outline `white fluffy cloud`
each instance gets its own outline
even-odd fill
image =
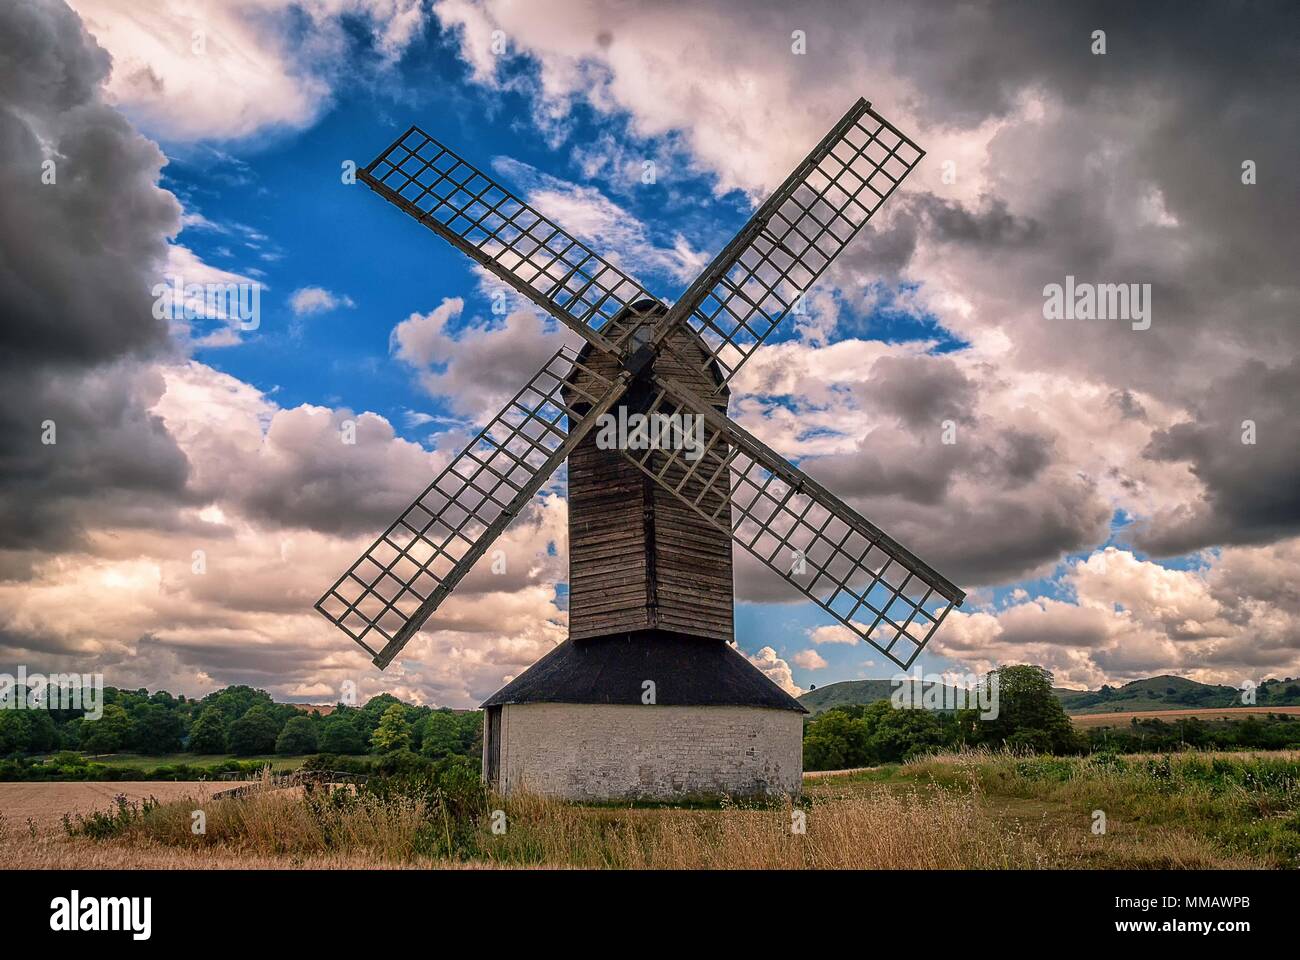
[[[307,286],[296,290],[291,294],[289,305],[295,315],[300,316],[330,311],[342,307],[354,307],[354,303],[350,297],[335,293],[319,286]]]
[[[791,659],[795,665],[808,670],[815,670],[822,669],[828,666],[828,662],[815,650],[811,649],[806,649],[796,653]]]
[[[463,298],[447,298],[426,314],[414,313],[396,325],[390,336],[390,351],[415,371],[422,387],[432,396],[444,398],[455,412],[479,425],[501,409],[563,344],[574,345],[579,338],[564,327],[542,320],[536,310],[529,307],[513,309],[497,324],[469,323],[457,330],[448,328],[458,323],[464,310]]]
[[[336,696],[343,679],[359,680],[370,693],[404,683],[427,701],[471,707],[563,638],[566,616],[556,603],[555,584],[564,577],[565,503],[555,495],[539,500],[497,541],[505,556],[505,574],[475,568],[440,612],[436,626],[421,634],[382,678],[364,656],[311,608],[316,598],[368,545],[373,537],[431,478],[445,457],[398,438],[383,419],[368,413],[358,418],[357,444],[341,444],[338,427],[343,412],[308,406],[285,410],[248,385],[196,362],[160,368],[167,387],[154,409],[189,463],[189,506],[134,527],[110,526],[93,530],[81,549],[40,558],[27,578],[0,583],[0,630],[12,655],[70,667],[103,669],[107,682],[133,686],[147,677],[187,691],[201,691],[221,682],[250,682],[285,696]]]
[[[1282,587],[1300,575],[1300,541],[1293,540],[1267,547],[1232,547],[1207,555],[1202,569],[1180,570],[1136,558],[1131,552],[1109,547],[1071,564],[1059,580],[1067,599],[1019,594],[1001,608],[951,613],[933,646],[935,651],[979,671],[1007,662],[1034,662],[1053,670],[1059,683],[1075,686],[1093,686],[1167,671],[1205,681],[1239,685],[1247,679],[1293,675],[1300,660],[1300,605],[1293,590]]]
[[[795,684],[792,671],[788,662],[781,658],[771,646],[764,646],[753,655],[745,654],[748,660],[771,680],[792,696],[796,697],[802,694],[803,690]]]
[[[358,79],[355,73],[343,69],[345,60],[357,53],[348,25],[364,27],[369,62],[379,69],[394,63],[423,27],[426,14],[421,0],[311,0],[305,3],[274,0],[164,0],[153,3],[125,3],[120,0],[71,0],[89,31],[113,57],[113,69],[106,91],[146,132],[175,141],[241,138],[277,128],[302,129],[318,119],[340,81]]]
[[[708,263],[708,256],[693,249],[682,233],[675,233],[671,247],[654,244],[645,224],[595,188],[580,185],[542,172],[517,160],[498,157],[493,167],[513,187],[522,190],[526,200],[538,210],[584,241],[600,255],[634,276],[652,271],[665,274],[682,282],[692,281]]]

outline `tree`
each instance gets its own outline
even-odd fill
[[[376,753],[387,753],[392,751],[409,749],[411,740],[410,727],[405,715],[405,709],[401,703],[393,703],[383,712],[379,724],[371,738],[372,751]]]
[[[200,703],[200,707],[205,708],[209,706],[215,707],[223,713],[229,722],[241,716],[254,706],[259,705],[270,707],[274,704],[269,693],[244,685],[237,685],[222,689],[206,696]]]
[[[481,725],[481,715],[477,712],[459,714],[444,708],[430,712],[423,720],[420,741],[420,752],[423,756],[436,760],[455,755],[473,755],[479,752],[472,749]]]
[[[1031,665],[1008,665],[988,674],[988,682],[997,681],[997,717],[973,724],[972,739],[978,743],[1046,753],[1076,753],[1086,748],[1087,740],[1076,731],[1059,700],[1052,691],[1052,674],[1042,667]]]
[[[230,751],[237,755],[248,756],[273,752],[280,732],[280,724],[270,709],[258,703],[229,725],[228,742]]]
[[[14,711],[5,709],[0,711],[0,755],[26,752],[30,751],[30,735],[29,724],[25,715],[25,711]]]
[[[809,723],[804,742],[804,765],[811,770],[838,769],[867,765],[874,762],[869,753],[868,741],[870,734],[867,724],[850,709],[836,708],[824,713]]]
[[[129,740],[131,746],[140,753],[157,755],[179,751],[184,730],[184,722],[180,716],[162,704],[145,702],[131,712],[131,730]]]
[[[104,706],[100,718],[96,720],[83,719],[80,728],[80,745],[82,750],[93,754],[111,753],[121,750],[126,744],[131,732],[131,722],[125,709],[119,705],[110,703]]]
[[[284,755],[294,755],[315,753],[319,744],[315,725],[309,716],[299,715],[288,720],[275,743],[275,752]]]
[[[207,706],[198,716],[191,729],[188,747],[189,751],[196,754],[225,754],[228,749],[228,723],[225,715],[217,706]]]
[[[899,762],[945,745],[944,733],[937,715],[933,710],[894,708],[889,701],[881,700],[870,705],[864,714],[863,721],[869,728],[868,751],[874,762]]]
[[[356,710],[343,708],[336,711],[322,720],[319,738],[319,750],[324,753],[341,754],[363,754],[367,752],[367,736]]]

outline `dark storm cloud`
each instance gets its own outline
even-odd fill
[[[1300,433],[1294,421],[1300,390],[1293,359],[1300,350],[1299,230],[1294,229],[1300,194],[1295,158],[1300,150],[1300,17],[1293,3],[1225,4],[1170,3],[982,4],[953,9],[910,7],[894,67],[916,85],[918,115],[937,124],[976,124],[1013,113],[1026,90],[1053,93],[1069,112],[1069,124],[1013,127],[993,139],[988,167],[996,195],[980,201],[990,212],[1010,197],[1028,220],[1005,215],[969,223],[966,208],[919,196],[914,203],[924,240],[982,260],[992,297],[1028,314],[1006,327],[1021,367],[1064,370],[1112,385],[1112,402],[1126,418],[1146,415],[1131,387],[1195,412],[1192,419],[1152,438],[1147,457],[1186,465],[1205,485],[1204,499],[1150,518],[1141,526],[1140,545],[1164,555],[1219,543],[1261,542],[1294,535],[1300,527]],[[1154,326],[1140,334],[1104,324],[1056,326],[1033,321],[1043,283],[1060,282],[1067,272],[1086,280],[1152,283]],[[1156,197],[1178,227],[1169,234],[1143,223],[1138,212]],[[1240,444],[1241,420],[1255,418],[1262,438],[1254,448]],[[1024,186],[1051,182],[1037,209],[1026,212]],[[1108,52],[1093,56],[1090,34],[1104,29]],[[1255,164],[1257,184],[1242,184],[1244,161]],[[1108,140],[1122,151],[1107,169]]]
[[[151,271],[167,257],[166,237],[179,228],[180,205],[155,183],[164,158],[156,146],[135,132],[121,115],[99,101],[98,86],[108,72],[108,57],[82,29],[77,17],[62,3],[8,4],[0,11],[0,203],[4,204],[0,240],[0,293],[3,297],[5,323],[0,329],[0,346],[9,358],[56,359],[90,362],[161,348],[168,338],[165,323],[152,316]],[[55,183],[42,183],[42,162],[52,160]]]
[[[922,356],[884,356],[872,365],[867,391],[872,400],[883,409],[894,414],[909,427],[937,428],[946,418],[967,424],[973,420],[972,413],[976,399],[976,386],[950,358]]]
[[[179,229],[179,204],[156,184],[162,153],[100,99],[99,86],[109,70],[109,60],[63,3],[41,1],[0,6],[0,317],[0,548],[65,548],[84,528],[108,521],[152,523],[158,510],[183,499],[186,459],[149,409],[162,393],[162,379],[141,362],[167,348],[166,325],[153,317],[150,291],[156,267],[167,257],[167,236]],[[42,184],[43,160],[53,160],[54,184]],[[49,421],[54,422],[55,444],[41,443]]]
[[[854,453],[822,457],[802,463],[808,473],[837,493],[862,514],[960,584],[981,585],[1006,582],[1051,565],[1064,554],[1085,549],[1104,538],[1111,511],[1094,484],[1052,464],[1055,457],[1051,438],[1017,428],[985,422],[959,430],[960,443],[942,445],[937,428],[930,436],[870,435]]]
[[[1112,391],[1107,400],[1107,404],[1117,409],[1124,418],[1140,420],[1145,419],[1147,414],[1145,408],[1129,389]]]
[[[1187,464],[1206,488],[1204,501],[1154,518],[1138,526],[1137,545],[1160,556],[1185,552],[1210,542],[1249,543],[1273,541],[1300,532],[1300,431],[1296,398],[1300,396],[1300,360],[1283,367],[1271,368],[1259,361],[1249,361],[1232,374],[1214,381],[1192,419],[1153,433],[1145,454],[1150,459]]]
[[[0,390],[5,406],[0,412],[0,461],[4,466],[0,483],[0,547],[56,550],[71,547],[84,530],[109,524],[166,526],[174,515],[174,504],[183,498],[189,465],[158,417],[147,412],[163,391],[162,377],[153,369],[127,361],[86,368],[50,363],[36,368],[10,372]],[[55,444],[42,443],[45,422],[53,423]]]
[[[1043,225],[1034,220],[1016,216],[1009,212],[1006,200],[985,197],[979,209],[971,210],[958,203],[929,195],[918,198],[917,206],[926,219],[932,235],[940,241],[983,247],[1018,248],[1034,242],[1043,234]]]

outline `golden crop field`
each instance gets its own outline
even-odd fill
[[[1133,719],[1158,719],[1169,721],[1191,717],[1206,721],[1239,719],[1246,714],[1266,715],[1271,714],[1281,714],[1300,715],[1300,706],[1243,706],[1227,708],[1196,708],[1161,710],[1146,710],[1072,715],[1071,719],[1075,726],[1084,728],[1106,726],[1126,725]]]

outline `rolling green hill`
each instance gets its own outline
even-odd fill
[[[883,699],[889,699],[895,689],[893,681],[888,679],[868,679],[862,680],[837,682],[803,694],[798,699],[814,716],[836,707],[867,704]],[[940,684],[942,694],[946,694],[950,688]],[[927,692],[932,685],[926,684],[924,688]]]
[[[1105,686],[1095,691],[1053,688],[1066,712],[1072,714],[1089,714],[1151,710],[1201,708],[1221,708],[1241,705],[1241,690],[1229,686],[1204,684],[1172,675],[1164,675],[1135,681],[1116,687]],[[893,682],[884,678],[833,683],[804,694],[798,700],[814,715],[839,706],[865,704],[891,697]],[[1271,679],[1263,681],[1256,690],[1256,704],[1260,706],[1300,706],[1300,679],[1287,678],[1282,680]]]
[[[1223,708],[1243,705],[1241,690],[1232,686],[1204,684],[1169,674],[1131,682],[1118,687],[1104,686],[1098,691],[1056,690],[1067,712],[1073,714],[1088,714],[1150,710],[1200,708]],[[1283,680],[1269,679],[1262,682],[1256,690],[1255,704],[1261,706],[1300,706],[1300,681],[1288,678]]]

